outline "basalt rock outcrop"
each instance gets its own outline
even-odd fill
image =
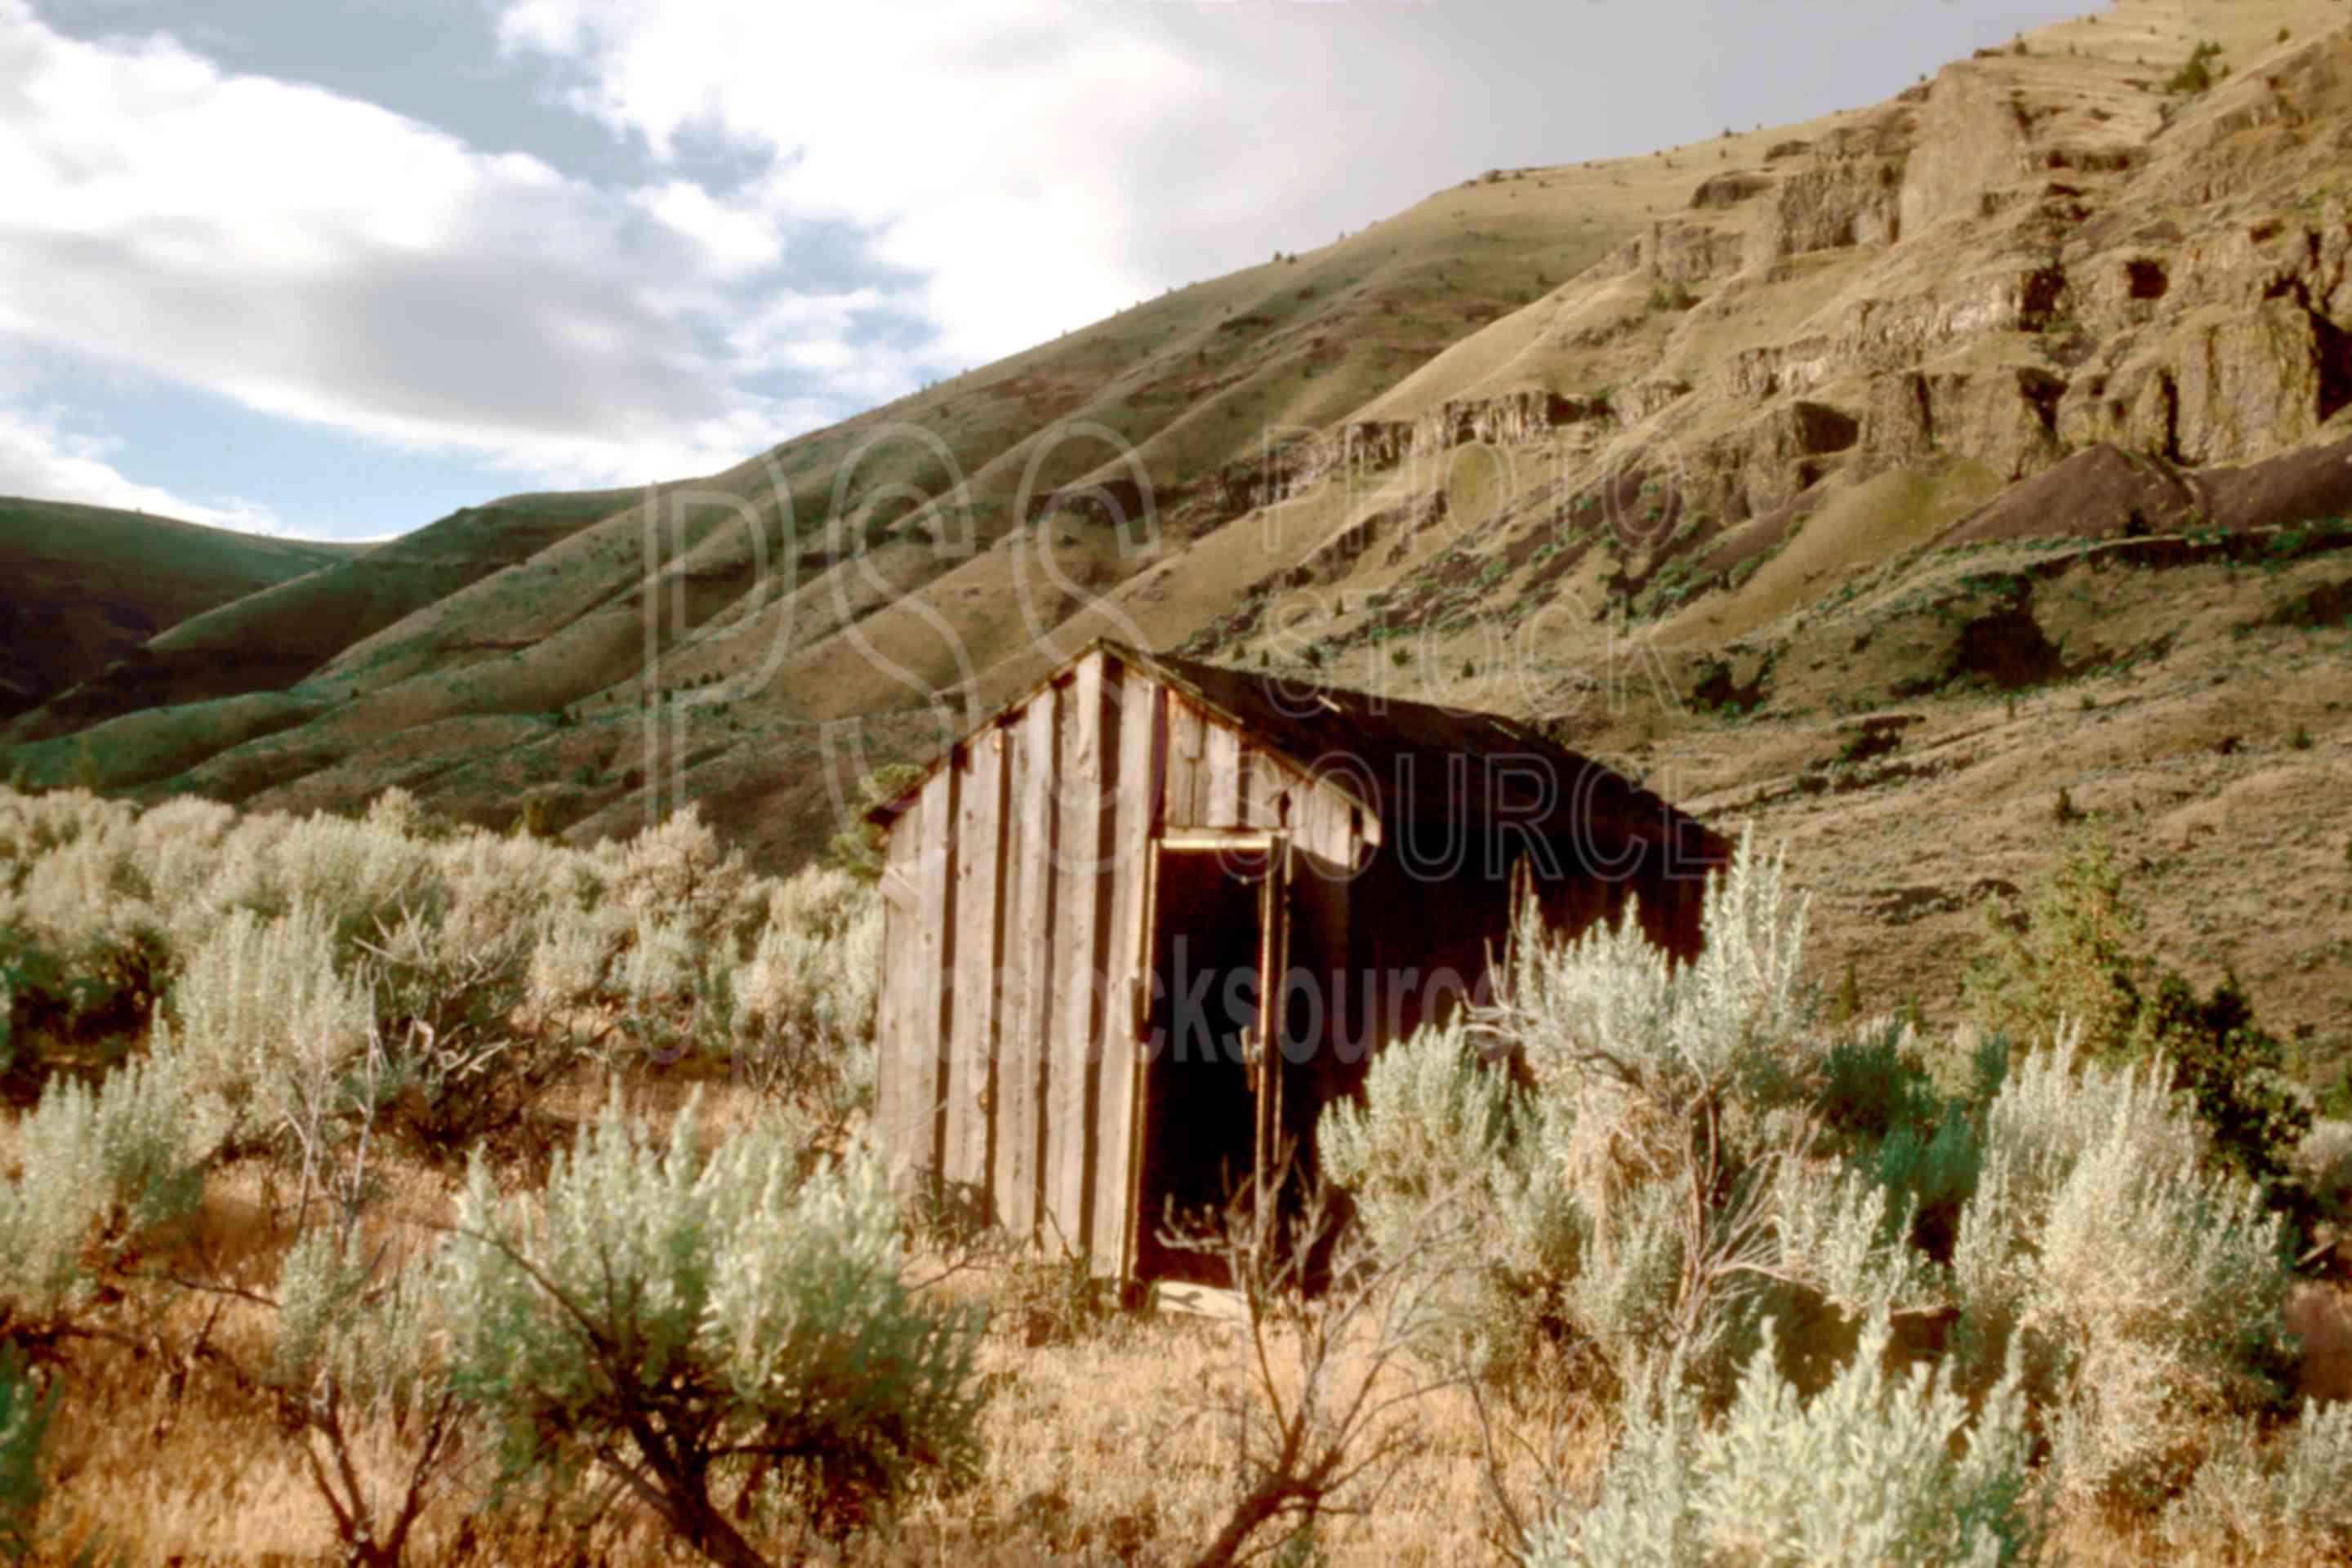
[[[1258,461],[1233,464],[1214,476],[1213,486],[1217,509],[1227,519],[1292,498],[1335,474],[1358,477],[1415,463],[1433,463],[1456,447],[1471,444],[1513,448],[1549,442],[1562,432],[1618,417],[1619,410],[1602,397],[1576,397],[1535,387],[1449,401],[1417,420],[1355,419],[1268,450]],[[1655,386],[1645,395],[1654,400],[1675,395]]]
[[[1686,395],[1692,389],[1687,383],[1670,376],[1653,376],[1635,382],[1615,394],[1608,405],[1619,420],[1628,426],[1642,424]]]
[[[1862,425],[1861,441],[1874,468],[1916,465],[1941,454],[1963,455],[2005,479],[2020,479],[2053,463],[2063,454],[2055,431],[2056,410],[2068,384],[2054,373],[2035,365],[2006,365],[1986,370],[1915,370],[1874,376]]]
[[[1899,197],[1905,158],[1900,155],[1822,158],[1785,176],[1763,202],[1756,226],[1749,231],[1742,252],[1745,266],[1761,268],[1790,256],[1856,246],[1880,247],[1893,243],[1900,234]]]
[[[1736,272],[1744,263],[1747,241],[1738,231],[1684,220],[1659,221],[1636,243],[1635,262],[1640,270],[1662,281],[1691,284]]]
[[[1599,399],[1580,398],[1535,388],[1492,396],[1451,400],[1415,426],[1414,438],[1416,452],[1430,453],[1473,442],[1495,446],[1522,446],[1546,440],[1561,428],[1608,416],[1608,404]]]
[[[1714,175],[1702,182],[1693,195],[1690,205],[1695,209],[1727,209],[1738,205],[1770,188],[1774,183],[1771,174],[1740,169]],[[1793,147],[1800,152],[1805,149],[1803,143],[1784,143],[1783,148]]]
[[[1769,513],[1815,484],[1858,443],[1862,421],[1845,409],[1803,399],[1791,399],[1759,413],[1734,428],[1685,451],[1679,480],[1685,502],[1698,514],[1735,521]]]
[[[2352,399],[2352,201],[2321,184],[2285,216],[2272,203],[2233,221],[2216,172],[2250,178],[2262,168],[2249,139],[2306,145],[2325,124],[2352,121],[2352,32],[2315,40],[2276,73],[2186,101],[2166,101],[2144,83],[2130,95],[2073,95],[2064,73],[2004,50],[1956,64],[1881,109],[1772,146],[1762,168],[1727,169],[1698,182],[1682,216],[1657,218],[1587,277],[1595,290],[1631,276],[1665,285],[1714,284],[1686,331],[1652,298],[1649,314],[1604,327],[1593,312],[1557,338],[1564,352],[1607,353],[1646,326],[1668,363],[1619,382],[1594,455],[1608,472],[1664,464],[1694,513],[1728,521],[1769,513],[1841,470],[1850,479],[1963,459],[1999,482],[2030,480],[2087,446],[2115,445],[2184,468],[2244,462],[2318,436]],[[1416,454],[1472,439],[1508,446],[1543,439],[1586,415],[1550,395],[1526,393],[1452,401],[1415,426]],[[1799,278],[1839,279],[1784,337],[1739,343],[1726,327]],[[1702,331],[1708,345],[1734,340],[1696,377],[1674,345]]]

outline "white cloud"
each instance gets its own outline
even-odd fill
[[[68,499],[87,504],[142,511],[247,532],[295,537],[268,507],[236,498],[202,501],[131,479],[106,459],[120,445],[110,439],[68,429],[58,416],[0,407],[0,494],[44,499]]]
[[[682,180],[638,192],[633,198],[641,207],[671,228],[692,238],[702,247],[709,266],[722,275],[732,276],[758,270],[777,262],[782,243],[774,225],[758,212],[723,204],[700,186]]]
[[[914,374],[898,354],[875,365],[846,355],[838,387],[819,375],[792,397],[761,393],[746,379],[781,365],[824,366],[825,350],[739,360],[730,337],[745,317],[788,312],[795,291],[775,268],[783,242],[775,215],[676,179],[647,189],[603,188],[525,154],[486,153],[425,123],[315,87],[227,71],[168,36],[80,41],[47,27],[22,0],[0,3],[0,331],[139,368],[265,412],[407,447],[468,454],[548,483],[599,484],[670,478],[721,468],[797,429],[841,416],[881,384],[902,391]],[[820,308],[804,319],[811,331],[843,319]]]
[[[1237,189],[1265,196],[1264,152],[1246,148],[1255,111],[1232,70],[1163,29],[1137,24],[1137,9],[1016,0],[909,0],[881,16],[867,6],[782,6],[731,0],[518,0],[500,18],[506,47],[568,59],[582,74],[575,104],[670,156],[688,132],[708,132],[779,156],[752,195],[772,212],[838,219],[871,231],[874,260],[922,276],[926,311],[943,330],[942,363],[972,364],[1049,338],[1159,291],[1162,276],[1155,239],[1223,208]],[[1174,180],[1145,187],[1173,141],[1183,146]]]
[[[742,363],[765,369],[789,369],[816,373],[829,384],[872,401],[886,400],[903,389],[910,368],[904,355],[858,341],[860,323],[888,310],[891,300],[878,289],[870,287],[826,294],[793,294],[772,297],[741,316],[727,333],[730,351]]]

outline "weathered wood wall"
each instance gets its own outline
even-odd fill
[[[1170,828],[1282,830],[1328,874],[1351,872],[1380,832],[1347,795],[1259,745],[1180,692],[1161,689],[1166,715],[1166,763],[1161,792],[1163,826]]]
[[[1347,798],[1244,738],[1153,678],[1097,650],[960,748],[892,825],[887,847],[886,979],[880,1003],[877,1115],[887,1153],[982,1205],[1012,1232],[1087,1254],[1103,1269],[1118,1268],[1127,1233],[1146,867],[1152,839],[1165,827],[1284,828],[1332,865],[1352,862],[1361,825]]]

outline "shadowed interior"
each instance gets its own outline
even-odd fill
[[[1223,853],[1162,847],[1159,862],[1139,1195],[1138,1277],[1223,1284],[1223,1270],[1214,1260],[1164,1247],[1160,1233],[1170,1225],[1188,1226],[1223,1201],[1255,1173],[1256,1075],[1244,1057],[1244,1037],[1259,1023],[1261,929],[1259,878]]]

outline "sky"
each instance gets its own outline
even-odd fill
[[[497,495],[689,478],[1177,287],[1354,231],[1484,169],[1616,156],[1878,101],[1951,59],[2084,7],[2016,0],[0,0],[0,493],[77,500],[263,532],[341,540],[390,537]]]

